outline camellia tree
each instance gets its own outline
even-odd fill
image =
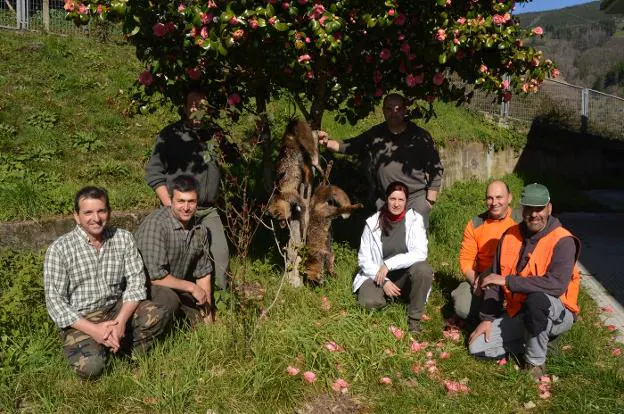
[[[509,101],[514,94],[535,92],[546,77],[554,77],[559,73],[552,61],[543,58],[542,53],[524,44],[525,39],[544,34],[541,28],[523,29],[511,14],[514,4],[512,0],[341,0],[337,1],[317,0],[180,0],[176,2],[161,0],[106,0],[101,2],[66,0],[65,7],[69,18],[82,25],[93,18],[122,23],[124,33],[146,68],[137,77],[142,99],[148,102],[153,95],[180,105],[186,89],[199,88],[208,93],[209,116],[235,118],[244,110],[254,111],[259,117],[259,134],[263,135],[264,160],[270,163],[271,145],[268,135],[267,101],[278,92],[285,91],[291,94],[301,111],[314,127],[320,127],[323,114],[332,109],[339,121],[354,123],[370,113],[386,93],[397,90],[405,95],[415,113],[426,117],[432,115],[434,100],[461,102],[469,100],[474,88],[490,92],[495,100]]]

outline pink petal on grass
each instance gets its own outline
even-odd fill
[[[300,370],[297,368],[292,366],[288,366],[286,369],[286,371],[289,375],[294,376],[298,375],[298,374]]]
[[[502,358],[497,361],[497,363],[499,366],[503,366],[507,364],[508,360],[506,358]]]
[[[387,385],[392,383],[392,379],[388,377],[381,377],[379,380],[379,384],[382,384]]]
[[[544,391],[546,392],[539,393],[539,398],[542,399],[549,399],[551,397],[551,393],[548,391]]]
[[[426,348],[428,344],[425,342],[420,343],[416,341],[414,341],[410,344],[410,348],[412,352],[418,352]]]
[[[444,337],[454,342],[459,342],[461,334],[458,328],[450,328],[450,329],[444,330],[443,333]]]
[[[442,359],[449,359],[450,357],[450,353],[445,351],[439,354],[439,358]]]
[[[539,382],[543,384],[549,384],[551,383],[551,379],[548,375],[544,375],[539,378]]]
[[[618,328],[614,325],[609,325],[606,327],[608,331],[612,331],[611,332],[616,330]]]
[[[384,348],[384,353],[389,356],[393,356],[394,354],[394,352],[388,348],[386,348],[385,350]]]
[[[345,392],[347,391],[349,386],[348,382],[341,378],[337,378],[331,386],[334,391],[339,392]]]
[[[429,321],[431,319],[427,314],[423,313],[421,316],[421,321]]]
[[[393,325],[390,325],[388,329],[390,333],[392,333],[395,337],[398,340],[402,339],[403,335],[404,335],[402,330],[399,328]]]
[[[418,374],[422,372],[424,368],[423,367],[421,364],[415,363],[411,366],[411,371],[416,374]]]
[[[333,341],[329,341],[323,346],[330,352],[340,352],[344,351],[344,348]]]
[[[433,357],[433,353],[430,351],[429,351],[424,355],[428,358],[432,358]]]
[[[572,349],[572,345],[566,344],[567,345],[563,345],[561,349],[564,351],[568,351]]]
[[[331,309],[331,304],[329,300],[326,296],[323,296],[321,299],[321,309],[327,311]]]
[[[613,313],[613,308],[610,306],[605,306],[600,308],[601,311],[607,313]]]
[[[612,352],[612,356],[616,356],[616,357],[620,356],[622,352],[620,348],[614,348]]]
[[[303,380],[309,383],[314,383],[316,380],[316,375],[315,373],[310,371],[307,371],[303,373]]]
[[[448,395],[458,394],[463,393],[468,393],[470,392],[470,388],[466,385],[460,382],[448,380],[444,380],[443,383]]]

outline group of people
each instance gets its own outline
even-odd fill
[[[192,116],[206,96],[200,91],[190,91],[186,96],[183,119],[161,130],[146,169],[146,179],[163,206],[143,220],[134,234],[109,226],[111,207],[106,189],[86,186],[75,195],[74,206],[75,229],[57,239],[46,251],[44,274],[46,304],[50,316],[60,329],[64,352],[72,368],[81,378],[98,378],[112,352],[125,354],[145,350],[165,331],[175,317],[184,316],[191,324],[212,322],[212,287],[227,289],[228,248],[223,226],[216,208],[220,177],[212,134],[203,128],[202,121]],[[468,342],[471,355],[495,359],[509,353],[522,354],[531,372],[543,373],[548,342],[570,328],[578,311],[579,276],[575,266],[580,244],[551,214],[552,208],[547,188],[535,183],[523,189],[520,216],[510,209],[512,197],[506,184],[495,180],[488,185],[486,197],[487,212],[468,221],[460,254],[460,266],[467,280],[451,293],[457,315],[479,321]],[[318,131],[319,143],[330,150],[369,158],[378,191],[377,212],[366,220],[358,254],[359,269],[352,286],[359,305],[377,310],[396,300],[407,301],[407,326],[414,335],[421,331],[420,322],[435,275],[427,259],[427,232],[430,212],[440,190],[443,167],[430,134],[406,119],[406,102],[400,94],[390,94],[383,101],[384,122],[344,144],[331,139],[325,131]]]

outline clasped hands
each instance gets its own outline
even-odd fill
[[[386,277],[389,271],[389,270],[384,263],[379,269],[375,277],[375,283],[379,286],[383,288],[385,294],[392,297],[401,295],[401,291],[399,287],[394,283],[390,280],[386,280]]]

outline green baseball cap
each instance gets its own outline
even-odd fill
[[[524,206],[528,206],[537,207],[546,206],[550,201],[550,197],[548,189],[543,185],[537,183],[533,183],[528,185],[524,187],[521,193],[521,197],[520,204]]]

